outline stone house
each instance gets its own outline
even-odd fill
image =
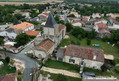
[[[54,52],[55,43],[52,41],[48,39],[44,40],[40,43],[36,45],[32,48],[33,55],[40,59],[42,59],[47,58],[51,53],[52,55],[53,50]]]
[[[72,25],[76,27],[81,27],[85,26],[85,23],[84,22],[80,20],[75,20],[77,21],[72,22]]]
[[[56,55],[57,59],[57,60],[72,64],[81,65],[82,61],[83,62],[85,67],[97,69],[101,69],[101,67],[104,63],[104,51],[100,49],[91,48],[87,47],[84,47],[76,45],[69,45],[65,48],[61,48],[58,50]]]

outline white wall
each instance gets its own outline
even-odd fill
[[[82,27],[82,24],[80,22],[72,24],[73,26],[77,26]]]
[[[94,61],[86,59],[83,60],[84,61],[85,67],[97,69],[101,69],[99,68],[105,63],[102,62]],[[72,64],[75,64],[80,65],[82,60],[83,59],[75,57],[65,56],[64,58],[64,62]],[[73,63],[69,62],[69,60],[70,58],[75,60],[75,63]]]

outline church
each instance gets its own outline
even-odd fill
[[[40,59],[42,59],[46,58],[51,54],[52,54],[55,48],[59,45],[61,41],[64,37],[66,33],[66,26],[61,24],[57,24],[51,12],[50,11],[48,18],[44,27],[43,28],[43,32],[42,36],[37,38],[34,42],[34,47],[31,49],[34,56]]]
[[[44,30],[43,35],[44,39],[49,39],[53,41],[54,43],[55,41],[55,47],[57,47],[58,46],[65,35],[66,33],[66,26],[61,24],[57,24],[51,12],[50,11],[48,18],[44,27],[43,28],[43,32]]]

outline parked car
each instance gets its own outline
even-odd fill
[[[86,76],[88,76],[95,77],[95,73],[91,72],[83,72],[81,75],[81,77]]]

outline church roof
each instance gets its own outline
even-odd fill
[[[55,20],[51,12],[50,11],[48,18],[44,27],[48,27],[53,28],[57,27],[58,25]]]

